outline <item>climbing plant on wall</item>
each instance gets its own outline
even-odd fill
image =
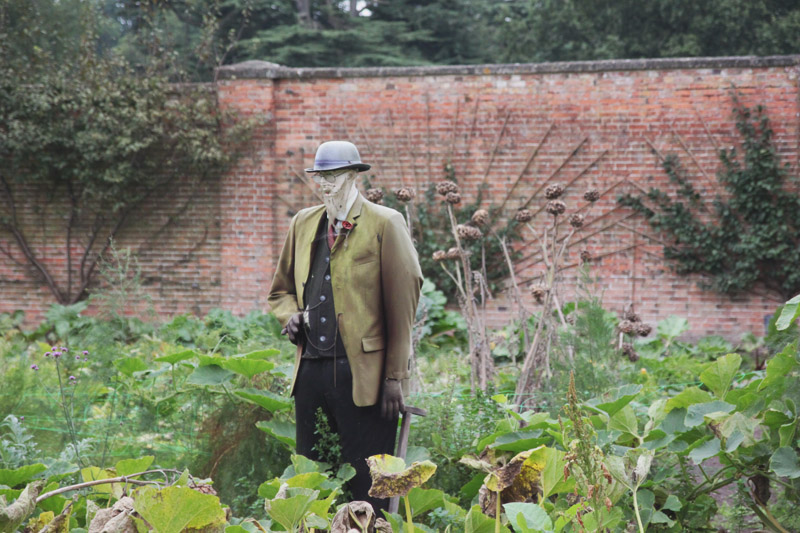
[[[800,291],[800,220],[796,217],[800,210],[800,200],[796,188],[797,178],[791,175],[789,165],[782,162],[773,140],[773,133],[764,106],[749,108],[734,98],[734,113],[737,130],[741,137],[741,147],[722,148],[718,154],[721,164],[717,179],[725,193],[717,195],[710,203],[692,186],[693,180],[676,155],[664,157],[663,168],[676,188],[675,196],[654,188],[645,194],[620,196],[619,203],[630,207],[645,217],[653,229],[663,232],[670,240],[664,247],[664,254],[679,274],[704,274],[700,285],[730,295],[750,290],[758,284],[785,299]]]

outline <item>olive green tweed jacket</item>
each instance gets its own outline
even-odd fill
[[[341,230],[331,250],[330,263],[334,303],[340,333],[350,365],[353,378],[353,401],[358,406],[370,406],[378,402],[384,378],[407,379],[412,330],[422,281],[422,276],[417,256],[402,215],[393,209],[371,203],[359,194],[343,226],[353,228]],[[301,210],[292,219],[271,286],[268,301],[279,321],[285,325],[292,315],[302,310],[304,286],[310,271],[316,233],[322,218],[326,216],[325,207],[321,205]],[[302,348],[298,347],[291,393],[295,393],[295,384]]]

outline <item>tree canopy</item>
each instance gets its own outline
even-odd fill
[[[117,50],[132,63],[141,65],[153,52],[170,53],[174,66],[194,80],[212,80],[215,65],[258,59],[295,67],[345,66],[379,66],[534,62],[637,58],[790,54],[800,50],[800,5],[789,0],[710,0],[704,3],[687,0],[655,0],[643,3],[632,0],[192,0],[162,0],[154,3],[135,0],[6,0],[11,7],[1,23],[10,46],[22,48],[78,32],[77,14],[89,4],[99,9],[99,45]],[[29,31],[15,11],[31,9],[41,21],[36,32]]]

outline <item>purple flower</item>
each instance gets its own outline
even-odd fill
[[[48,357],[52,354],[51,353],[50,351],[46,352],[45,352],[44,356],[47,357]]]
[[[73,385],[76,384],[77,379],[76,377],[71,375],[70,377],[69,375],[69,383]]]
[[[57,352],[58,348],[57,346],[53,346],[52,345],[51,350],[55,352],[56,350]]]
[[[68,350],[68,348],[67,347],[63,347],[62,345],[61,350],[63,352],[67,352]]]
[[[80,355],[76,355],[75,358],[75,359],[79,361],[81,360],[81,356]]]
[[[54,358],[58,359],[63,354],[59,351],[56,351],[52,354]]]
[[[83,356],[88,356],[89,354],[89,352],[85,350],[82,352]]]
[[[32,364],[30,368],[35,371],[37,371],[39,370],[39,366],[36,364]]]
[[[20,416],[19,419],[20,422],[24,422],[25,418],[24,416]]]

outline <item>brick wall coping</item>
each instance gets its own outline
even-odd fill
[[[562,73],[647,70],[707,69],[790,67],[800,64],[800,55],[783,55],[779,56],[703,57],[644,59],[623,59],[592,61],[467,65],[346,68],[331,67],[321,68],[292,68],[264,61],[253,60],[218,68],[218,80],[255,79],[287,79],[385,77],[462,75],[498,75],[521,74]]]

